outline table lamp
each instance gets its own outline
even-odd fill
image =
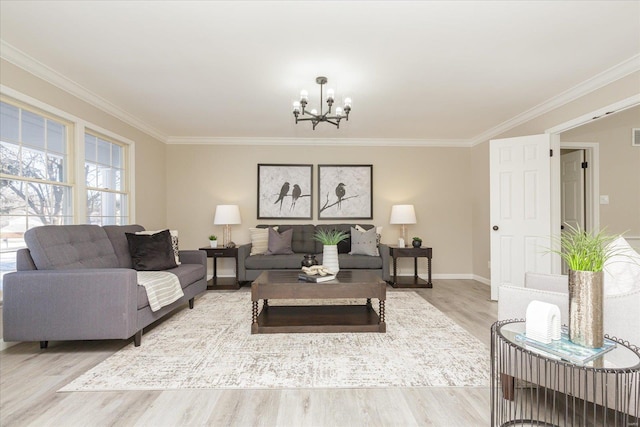
[[[398,245],[404,247],[407,241],[406,230],[406,224],[416,224],[416,217],[414,207],[413,205],[393,205],[390,218],[390,224],[401,224],[402,228],[402,245]]]
[[[238,205],[217,205],[214,220],[214,224],[219,225],[224,225],[223,242],[224,247],[235,247],[231,239],[231,225],[237,224],[241,224],[241,218]]]

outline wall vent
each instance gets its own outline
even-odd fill
[[[632,130],[632,146],[640,147],[640,128],[635,128],[633,129]]]

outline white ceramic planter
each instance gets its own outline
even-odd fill
[[[323,260],[322,265],[335,274],[339,273],[339,265],[338,252],[337,245],[324,245],[323,250]]]
[[[211,249],[212,248],[217,248],[217,240],[210,240]]]

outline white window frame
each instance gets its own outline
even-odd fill
[[[83,224],[87,223],[86,211],[87,195],[84,172],[85,153],[84,148],[84,138],[85,132],[102,134],[106,137],[125,145],[125,177],[124,184],[128,200],[127,206],[128,210],[128,224],[136,224],[135,209],[135,142],[116,133],[29,96],[4,85],[0,85],[0,93],[5,96],[25,105],[41,111],[46,115],[57,117],[70,123],[73,133],[68,155],[69,179],[71,186],[73,205],[73,224]]]

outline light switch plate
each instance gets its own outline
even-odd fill
[[[609,203],[609,196],[607,195],[600,195],[600,204],[603,205],[608,205]]]

